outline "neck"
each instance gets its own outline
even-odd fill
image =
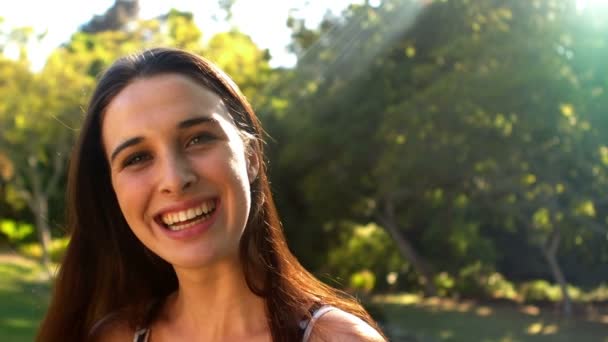
[[[168,298],[161,319],[180,336],[187,337],[183,340],[224,340],[228,337],[235,337],[235,341],[265,334],[268,330],[264,300],[252,293],[248,287],[240,264],[237,259],[222,262],[203,269],[187,269],[175,268],[179,283],[179,289]]]

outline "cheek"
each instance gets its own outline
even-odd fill
[[[242,191],[249,195],[250,185],[248,174],[248,166],[246,160],[245,153],[240,145],[241,149],[237,149],[237,153],[234,153],[229,160],[230,168],[234,176],[235,180],[239,185],[241,187]]]
[[[236,201],[238,205],[244,205],[248,208],[250,201],[250,188],[249,179],[247,173],[247,166],[245,159],[244,152],[242,152],[242,146],[229,144],[226,149],[217,153],[205,163],[201,165],[203,172],[216,179],[218,185],[220,184],[227,188],[228,194]]]
[[[133,219],[137,217],[141,217],[147,201],[149,189],[149,185],[148,185],[145,177],[131,177],[119,176],[114,178],[112,183],[119,205],[124,216],[130,226],[133,226]]]
[[[248,182],[247,171],[247,165],[245,159],[245,155],[241,141],[231,141],[216,149],[211,153],[200,158],[198,163],[199,167],[199,171],[205,173],[209,172],[231,178],[235,182]]]

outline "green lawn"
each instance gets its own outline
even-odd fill
[[[0,340],[13,342],[26,341],[33,341],[39,321],[43,315],[48,302],[49,287],[41,268],[36,262],[12,254],[0,254]]]
[[[601,323],[578,318],[563,322],[555,315],[538,313],[532,307],[527,314],[521,312],[515,307],[475,305],[471,303],[432,299],[423,301],[416,295],[406,295],[377,297],[373,300],[387,322],[382,323],[393,341],[420,342],[468,342],[472,341],[491,342],[583,342],[591,341],[608,342],[608,317],[604,316]],[[19,256],[14,252],[0,253],[0,341],[20,342],[33,340],[39,321],[43,315],[48,302],[49,286],[40,267],[36,262]]]
[[[608,320],[605,316],[601,321],[590,321],[580,317],[568,320],[561,319],[556,314],[539,312],[538,308],[528,307],[527,313],[522,312],[525,308],[508,307],[504,305],[476,305],[470,302],[441,301],[436,299],[422,300],[413,295],[388,296],[375,298],[375,304],[382,307],[386,321],[384,326],[393,341],[429,342],[433,341],[466,342],[474,341],[493,342],[584,342],[590,341],[608,342]]]

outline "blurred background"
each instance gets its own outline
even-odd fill
[[[117,57],[149,47],[172,46],[194,51],[214,61],[236,81],[252,104],[268,133],[267,148],[272,184],[290,246],[304,265],[327,283],[355,294],[379,321],[393,341],[608,341],[608,46],[608,0],[396,0],[338,1],[306,0],[274,1],[229,0],[189,1],[118,0],[88,1],[63,0],[49,1],[23,0],[0,5],[0,332],[3,341],[31,341],[47,304],[54,272],[68,241],[64,219],[64,196],[68,158],[97,76]]]

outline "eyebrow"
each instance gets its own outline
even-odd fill
[[[112,153],[110,158],[111,162],[112,162],[121,151],[129,147],[137,144],[144,140],[143,139],[142,137],[136,137],[129,139],[117,146]]]
[[[189,128],[196,125],[208,123],[215,124],[219,124],[217,120],[213,118],[209,117],[198,117],[189,119],[183,121],[178,124],[178,128],[181,129]]]
[[[197,125],[206,124],[220,124],[216,119],[209,117],[197,117],[181,121],[177,126],[178,129],[186,129]],[[113,161],[120,152],[125,149],[134,145],[141,143],[145,139],[142,137],[133,137],[118,145],[114,150],[111,155],[110,160]]]

